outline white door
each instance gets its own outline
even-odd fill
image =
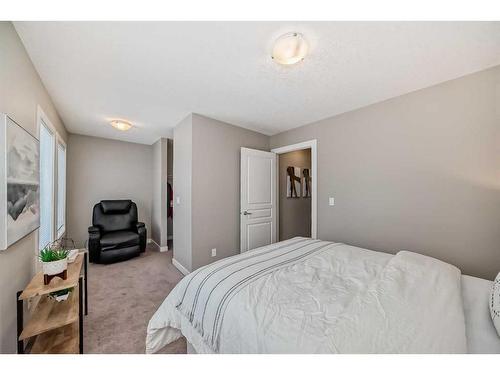
[[[241,148],[241,192],[240,197],[241,201],[240,206],[240,251],[242,252],[266,245],[276,242],[276,154],[269,152],[245,148]]]

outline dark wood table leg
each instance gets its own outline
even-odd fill
[[[86,251],[84,254],[84,273],[85,293],[85,315],[88,315],[88,282],[87,284],[88,276],[88,254]]]
[[[79,284],[79,353],[83,355],[83,287],[82,278],[80,275]]]
[[[23,318],[24,310],[23,312],[24,305],[22,300],[19,300],[20,294],[21,296],[22,291],[18,291],[16,294],[17,318],[17,350],[18,354],[24,354],[24,341],[19,339],[23,329]]]

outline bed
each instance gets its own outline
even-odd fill
[[[298,237],[254,250],[210,264],[187,275],[170,293],[149,322],[146,341],[146,353],[153,353],[182,336],[186,336],[189,352],[204,353],[500,353],[500,342],[489,316],[487,301],[492,282],[462,275],[456,267],[433,258],[405,251],[392,255],[343,244]]]
[[[488,304],[490,300],[492,281],[487,280],[465,275],[462,275],[461,282],[466,328],[467,344],[469,353],[480,354],[496,354],[500,353],[500,339],[492,322]]]

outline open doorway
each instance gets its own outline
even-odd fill
[[[173,249],[173,209],[174,205],[173,186],[173,158],[174,154],[173,147],[173,139],[167,139],[167,181],[166,185],[167,189],[167,243],[168,249]]]
[[[288,152],[278,155],[278,192],[279,208],[278,212],[279,218],[278,233],[278,240],[283,241],[298,236],[307,237],[311,237],[311,149],[296,150]]]
[[[317,144],[316,140],[313,140],[277,148],[271,151],[277,154],[277,201],[278,205],[277,212],[277,240],[281,241],[298,236],[317,238]]]
[[[304,188],[297,186],[294,194],[298,196],[292,199],[302,199],[306,202],[310,201],[308,211],[299,214],[303,216],[309,216],[309,221],[306,221],[306,230],[298,232],[292,229],[285,233],[287,225],[286,223],[281,237],[309,235],[312,239],[317,237],[317,156],[316,139],[275,149],[270,152],[242,147],[241,151],[240,180],[240,252],[244,252],[252,249],[270,244],[284,239],[279,237],[278,230],[281,220],[288,221],[290,215],[295,215],[284,211],[281,219],[279,214],[280,204],[279,178],[286,174],[288,165],[279,173],[279,155],[301,150],[309,150],[310,164],[305,177],[302,168],[297,179],[308,178],[307,185],[304,181]],[[286,194],[287,190],[283,190],[283,194]]]

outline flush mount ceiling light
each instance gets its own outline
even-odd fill
[[[114,120],[110,122],[111,126],[121,131],[125,131],[129,130],[132,126],[130,123],[122,120]]]
[[[284,65],[292,65],[304,59],[308,51],[308,47],[307,43],[303,37],[301,33],[291,32],[293,33],[288,33],[281,36],[275,41],[274,47],[272,53],[272,59],[278,63]]]

